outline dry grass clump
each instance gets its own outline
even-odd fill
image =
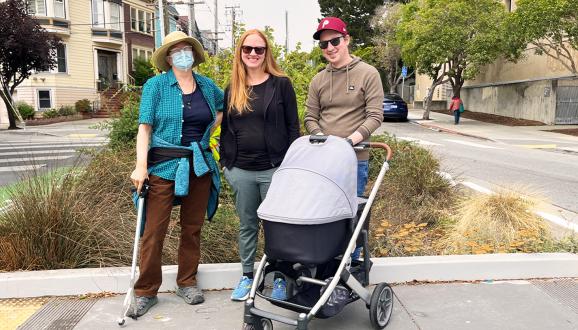
[[[471,253],[475,254],[490,253],[539,252],[552,240],[546,224],[543,219],[531,212],[537,201],[533,198],[525,197],[515,191],[500,191],[494,194],[487,195],[483,194],[474,195],[463,201],[456,215],[456,222],[452,227],[447,239],[447,253]]]
[[[64,268],[99,267],[130,265],[131,260],[136,217],[136,211],[132,202],[129,177],[134,165],[134,150],[106,150],[95,152],[88,166],[76,166],[52,175],[33,174],[8,194],[14,206],[0,216],[0,271],[55,269]],[[226,192],[222,195],[220,209],[211,223],[206,223],[202,232],[201,260],[206,263],[238,261],[237,243],[238,221],[235,215],[230,193]],[[176,264],[180,228],[178,222],[178,207],[174,208],[165,243],[163,264]]]

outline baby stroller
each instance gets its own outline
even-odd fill
[[[265,239],[265,253],[256,272],[252,287],[244,309],[244,329],[273,329],[272,320],[294,326],[299,330],[305,330],[313,318],[328,318],[338,314],[346,305],[361,298],[369,310],[372,326],[377,329],[384,329],[390,320],[393,307],[393,291],[387,283],[379,283],[371,294],[367,289],[371,264],[368,243],[368,229],[370,209],[379,187],[388,168],[388,161],[391,157],[391,149],[384,143],[360,143],[353,148],[345,139],[332,136],[306,136],[298,139],[291,145],[284,160],[274,175],[266,198],[258,209],[258,215],[262,219]],[[384,148],[388,153],[368,199],[358,199],[356,192],[357,161],[354,148]],[[295,319],[260,309],[255,306],[256,295],[277,306],[300,313]],[[272,276],[285,278],[287,300],[278,300],[267,294]],[[363,246],[364,260],[352,260],[351,255],[356,246]]]

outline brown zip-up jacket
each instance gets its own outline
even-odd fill
[[[333,68],[330,64],[322,71],[317,74],[310,83],[306,105],[307,110],[304,120],[305,127],[310,134],[321,133],[325,135],[333,135],[341,137],[346,137],[356,131],[362,134],[364,140],[368,141],[371,134],[381,125],[383,118],[383,105],[384,93],[379,73],[376,68],[362,61],[357,57],[352,56],[353,61],[343,68]],[[369,150],[357,152],[358,159],[363,160],[369,159]]]

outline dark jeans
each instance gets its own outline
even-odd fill
[[[460,117],[460,113],[461,114],[459,110],[455,110],[453,111],[454,115],[455,123],[456,125],[459,124]]]
[[[357,181],[357,196],[360,197],[364,195],[365,189],[368,179],[369,161],[367,160],[358,160]]]

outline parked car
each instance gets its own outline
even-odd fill
[[[386,94],[383,101],[383,111],[384,119],[397,119],[401,121],[407,121],[408,114],[408,110],[407,103],[397,94]]]

